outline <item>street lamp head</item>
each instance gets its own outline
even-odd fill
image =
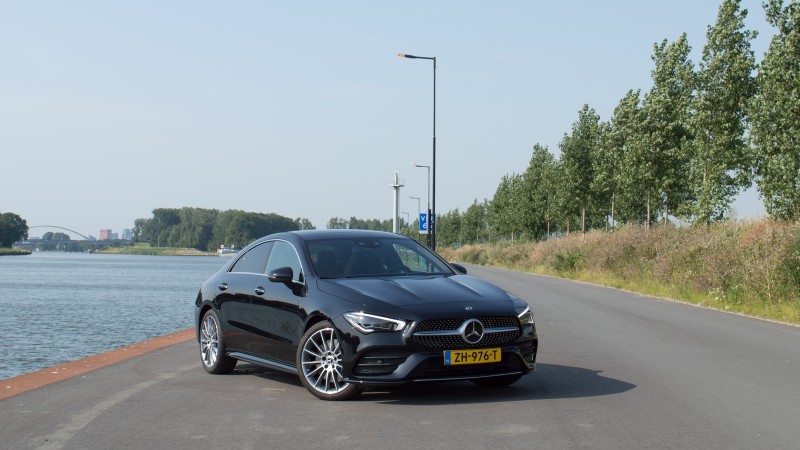
[[[400,53],[398,53],[397,56],[403,58],[416,59],[417,57],[413,55],[406,54]]]

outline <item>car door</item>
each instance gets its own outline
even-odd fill
[[[259,278],[264,272],[272,243],[268,242],[256,246],[247,251],[236,261],[228,272],[224,274],[217,280],[215,301],[220,311],[220,318],[223,322],[224,338],[229,350],[252,351],[252,328],[249,317],[253,314],[252,297],[253,289]]]
[[[299,303],[303,290],[300,288],[305,279],[304,272],[297,251],[293,245],[285,241],[274,241],[264,273],[258,278],[251,296],[253,311],[251,324],[254,329],[255,351],[262,356],[294,365],[297,343],[303,332],[303,319],[300,314]],[[269,281],[268,276],[276,268],[291,267],[293,275],[293,284]]]

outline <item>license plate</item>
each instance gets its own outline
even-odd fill
[[[501,362],[502,352],[500,348],[487,348],[485,349],[476,349],[458,350],[444,351],[444,364],[447,365],[477,364]]]

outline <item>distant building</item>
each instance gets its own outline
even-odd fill
[[[112,230],[110,229],[100,229],[99,238],[100,241],[104,241],[113,239],[112,234]]]
[[[123,229],[122,235],[122,239],[127,240],[131,240],[132,238],[132,230],[130,229]]]

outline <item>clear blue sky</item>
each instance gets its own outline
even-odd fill
[[[437,57],[437,209],[440,214],[492,196],[503,174],[524,172],[536,142],[558,154],[558,144],[586,102],[606,121],[628,89],[650,89],[652,44],[688,33],[694,63],[699,62],[707,27],[714,23],[720,1],[586,1],[530,1],[280,2],[258,1],[214,2],[0,1],[0,210],[18,213],[32,225],[58,225],[97,236],[100,228],[129,229],[137,217],[150,217],[152,208],[188,206],[276,213],[293,218],[306,217],[321,229],[332,216],[389,219],[393,200],[389,182],[396,170],[405,181],[399,209],[415,214],[417,205],[409,196],[426,198],[426,169],[413,168],[410,163],[430,164],[432,132],[432,63],[398,58],[398,52]],[[759,61],[774,31],[765,23],[760,1],[746,0],[749,27],[761,32],[753,47]],[[734,204],[740,218],[764,212],[753,189]]]

